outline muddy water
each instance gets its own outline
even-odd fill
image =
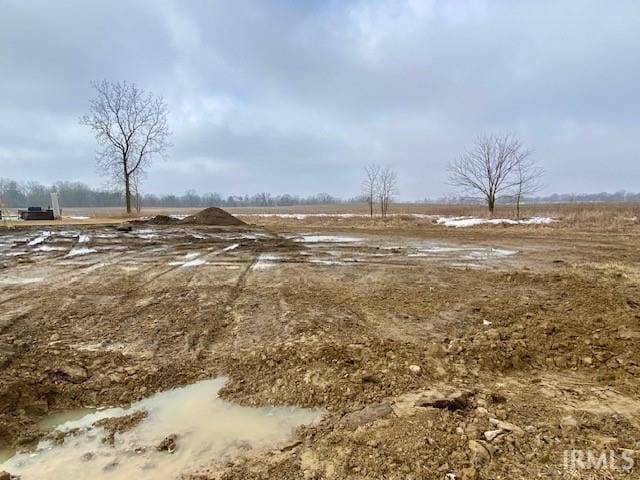
[[[321,413],[314,410],[286,407],[253,408],[236,405],[218,398],[217,393],[224,383],[224,379],[202,381],[186,387],[160,393],[136,403],[126,409],[114,408],[94,412],[58,426],[58,430],[83,429],[81,435],[68,435],[62,445],[56,447],[47,441],[42,441],[35,452],[17,454],[1,465],[0,469],[21,476],[22,480],[51,478],[98,479],[173,479],[186,472],[191,472],[217,461],[225,461],[245,450],[274,447],[290,438],[297,426],[311,423],[319,419]],[[138,410],[147,410],[148,417],[127,432],[116,434],[113,447],[103,442],[104,430],[91,426],[99,419],[130,414]],[[173,454],[155,448],[166,436],[173,433],[177,435],[177,448]],[[77,417],[78,412],[65,412],[63,419]]]

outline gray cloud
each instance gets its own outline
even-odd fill
[[[3,0],[0,27],[0,176],[51,182],[60,179],[81,180],[97,186],[101,181],[92,158],[95,146],[89,132],[76,124],[92,94],[89,82],[94,79],[128,80],[165,97],[171,108],[172,149],[167,160],[157,162],[146,179],[148,192],[181,192],[190,188],[227,194],[268,190],[301,194],[323,191],[345,196],[357,195],[362,166],[371,161],[394,165],[398,170],[402,198],[413,199],[450,193],[445,168],[479,133],[511,131],[536,148],[536,157],[547,171],[548,191],[640,190],[640,95],[636,94],[640,78],[640,6],[633,0],[604,3],[595,0],[499,2],[433,0],[325,2],[258,1],[222,2],[193,1],[59,2]]]

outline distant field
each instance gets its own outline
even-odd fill
[[[640,203],[542,203],[538,204],[526,204],[521,207],[522,218],[533,217],[550,217],[560,221],[566,226],[574,225],[619,227],[637,223],[640,216]],[[369,212],[368,204],[347,203],[349,204],[305,205],[269,207],[231,207],[226,209],[231,213],[244,216],[271,214],[332,215],[344,215],[349,214],[366,216]],[[405,215],[429,215],[449,217],[463,216],[478,217],[487,217],[487,210],[483,205],[473,204],[396,203],[390,206],[390,214],[395,217]],[[65,207],[62,212],[66,223],[88,223],[117,222],[128,218],[123,208],[113,207],[90,208],[72,207]],[[202,209],[198,207],[188,208],[182,207],[162,208],[143,208],[139,214],[135,212],[131,216],[178,215],[192,214]],[[494,217],[507,219],[516,217],[514,205],[498,205]],[[248,217],[258,223],[272,223],[273,219],[269,220],[256,217]],[[30,226],[41,223],[29,222]]]

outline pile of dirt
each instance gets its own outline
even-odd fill
[[[193,225],[226,226],[243,226],[247,224],[236,217],[221,209],[216,207],[209,207],[195,214],[182,219],[171,216],[163,215],[157,215],[151,218],[140,220],[134,220],[129,223],[151,225]]]
[[[201,211],[194,215],[185,218],[178,223],[182,224],[199,225],[233,226],[243,226],[247,224],[236,217],[221,209],[216,207],[210,207]]]
[[[154,225],[170,225],[179,224],[180,220],[176,218],[164,215],[158,215],[144,221],[145,224]]]

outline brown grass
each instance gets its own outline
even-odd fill
[[[608,229],[620,229],[640,224],[640,203],[542,203],[522,205],[521,216],[525,218],[538,216],[549,217],[559,221],[553,227],[603,228]],[[420,224],[431,223],[430,219],[417,219],[411,214],[418,214],[440,216],[461,216],[488,217],[487,208],[479,204],[446,204],[398,203],[390,206],[392,217],[384,223],[410,224]],[[57,222],[19,222],[20,225],[79,224],[112,223],[142,216],[181,214],[194,214],[202,208],[144,208],[138,216],[137,212],[128,217],[122,208],[108,207],[106,208],[65,208],[62,216],[89,216],[87,220],[75,220],[67,218]],[[248,215],[262,213],[317,214],[345,214],[349,213],[365,215],[369,212],[367,204],[304,205],[280,207],[234,207],[226,209],[231,213]],[[494,217],[499,218],[515,218],[515,209],[513,205],[497,205]],[[366,218],[336,219],[329,218],[321,223],[354,223],[371,222]],[[317,218],[315,224],[321,221]]]

